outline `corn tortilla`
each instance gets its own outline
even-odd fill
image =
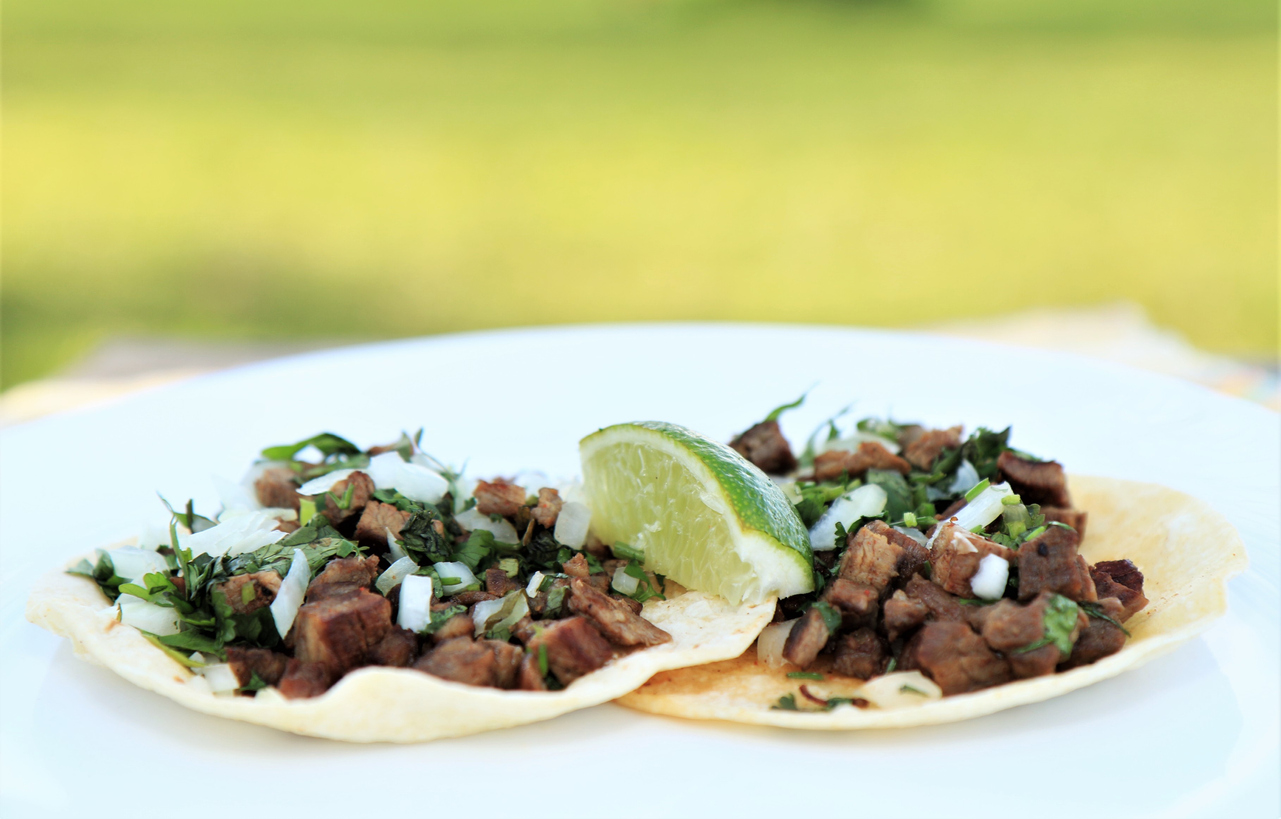
[[[722,660],[740,655],[772,617],[776,601],[733,607],[722,598],[695,591],[645,603],[644,617],[673,635],[670,643],[628,654],[556,692],[509,691],[454,683],[412,669],[368,667],[349,673],[324,694],[310,699],[287,700],[271,687],[254,697],[214,695],[203,680],[146,640],[140,632],[101,613],[111,603],[92,580],[56,571],[44,576],[28,599],[27,619],[70,640],[78,656],[100,663],[131,682],[201,712],[300,734],[356,742],[417,742],[459,736],[539,721],[615,699],[661,671]]]
[[[1161,486],[1106,478],[1073,476],[1069,480],[1076,507],[1090,513],[1081,552],[1090,563],[1129,557],[1145,575],[1144,592],[1150,604],[1124,624],[1132,635],[1119,653],[1069,671],[893,709],[839,707],[833,711],[805,713],[770,709],[783,694],[796,693],[801,682],[818,697],[855,696],[859,681],[840,677],[817,682],[786,678],[787,669],[773,669],[757,662],[755,645],[737,659],[658,674],[645,685],[619,699],[620,704],[642,711],[670,716],[817,730],[909,727],[958,721],[1056,697],[1137,667],[1201,633],[1227,610],[1227,580],[1243,571],[1248,563],[1244,546],[1232,525],[1207,505],[1187,495]]]

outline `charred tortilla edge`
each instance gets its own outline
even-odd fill
[[[1143,571],[1149,605],[1125,623],[1132,636],[1120,652],[1095,663],[1062,673],[1006,684],[978,692],[922,702],[915,706],[882,710],[842,706],[830,712],[803,713],[770,709],[782,695],[796,692],[800,681],[786,678],[787,669],[771,669],[756,662],[754,645],[738,659],[662,673],[645,685],[619,699],[619,703],[640,711],[670,716],[814,730],[842,730],[909,727],[959,721],[1053,698],[1137,667],[1201,633],[1227,610],[1227,581],[1247,568],[1246,550],[1234,527],[1210,506],[1190,496],[1162,486],[1100,477],[1070,476],[1070,489],[1077,507],[1089,512],[1082,553],[1090,563],[1128,557]],[[857,681],[806,682],[809,690],[819,697],[849,696],[857,687]]]

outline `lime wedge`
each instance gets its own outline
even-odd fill
[[[812,557],[807,532],[784,494],[769,478],[732,449],[678,425],[660,422],[640,422],[610,426],[582,439],[580,446],[585,489],[592,503],[592,529],[605,544],[622,543],[644,550],[646,567],[693,589],[719,594],[733,603],[759,603],[775,595],[782,597],[813,590]]]

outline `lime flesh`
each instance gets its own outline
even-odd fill
[[[734,603],[759,603],[773,596],[783,597],[813,590],[812,557],[807,532],[784,494],[769,478],[730,448],[677,425],[660,422],[640,422],[610,426],[582,439],[580,446],[585,489],[592,504],[592,529],[604,544],[624,543],[644,550],[646,568],[671,578],[689,588],[719,594]]]

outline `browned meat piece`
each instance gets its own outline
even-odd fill
[[[229,646],[225,649],[227,661],[241,686],[248,685],[255,674],[268,685],[278,685],[285,671],[289,658],[282,654],[263,648],[246,648]]]
[[[969,617],[968,607],[958,602],[956,597],[949,594],[936,584],[917,574],[909,580],[904,589],[907,597],[918,601],[926,607],[935,621],[967,622]]]
[[[1061,671],[1089,664],[1119,651],[1125,644],[1126,636],[1122,630],[1108,621],[1089,616],[1087,625],[1082,629],[1071,654],[1060,666]],[[1114,619],[1119,620],[1123,610],[1121,603],[1114,598],[1106,598],[1098,601],[1103,613]]]
[[[490,600],[498,599],[498,596],[484,591],[475,590],[477,591],[464,591],[456,593],[447,599],[454,603],[470,607],[479,602]]]
[[[1140,593],[1143,591],[1144,577],[1142,573],[1134,563],[1126,558],[1121,560],[1103,561],[1096,564],[1093,568],[1098,571],[1108,574],[1115,582]]]
[[[929,612],[929,608],[920,600],[908,597],[902,590],[897,590],[883,605],[883,620],[888,638],[892,641],[922,625]]]
[[[418,651],[418,638],[414,632],[397,626],[392,626],[381,640],[371,646],[366,659],[370,665],[404,667],[410,665],[416,658]]]
[[[308,586],[306,600],[311,601],[333,595],[343,595],[362,588],[370,587],[379,574],[379,560],[377,556],[370,555],[364,558],[357,557],[341,558],[330,561],[322,572],[314,578]]]
[[[265,470],[254,483],[255,492],[260,503],[266,507],[299,510],[301,498],[296,491],[299,485],[295,479],[295,474],[291,469],[280,467]]]
[[[865,627],[874,628],[876,624],[879,599],[878,591],[870,586],[853,582],[842,578],[836,578],[823,591],[821,599],[834,607],[842,616],[842,626],[846,629]]]
[[[959,622],[933,622],[925,624],[908,643],[903,652],[905,669],[919,668],[937,683],[945,695],[965,693],[1008,682],[1011,678],[1011,670],[1007,661],[994,653],[983,639],[966,624]]]
[[[920,544],[877,519],[862,527],[847,539],[847,547],[840,565],[839,576],[850,581],[870,586],[882,595],[895,578],[912,576],[928,557],[928,552]]]
[[[602,594],[609,595],[612,584],[612,575],[601,572],[591,575],[584,580],[588,585]]]
[[[380,641],[392,627],[390,602],[380,595],[359,589],[342,595],[327,595],[306,603],[299,610],[292,630],[295,646],[295,657],[301,661],[319,663],[325,666],[336,676],[363,662],[370,649]]]
[[[563,563],[562,568],[564,573],[572,578],[585,578],[589,577],[591,573],[586,559],[582,553],[576,553],[570,560]]]
[[[528,651],[536,656],[541,646],[546,646],[549,670],[564,685],[568,685],[580,677],[601,667],[613,658],[613,648],[585,617],[571,617],[562,620],[536,624],[536,634],[527,642]]]
[[[501,597],[512,591],[523,588],[522,584],[514,578],[508,576],[503,569],[495,567],[486,570],[484,576],[487,592],[496,596]]]
[[[1026,460],[1006,450],[998,458],[997,465],[1001,479],[1009,483],[1024,503],[1071,509],[1072,504],[1063,467],[1060,463],[1052,461],[1041,462]]]
[[[526,494],[523,488],[499,478],[492,482],[480,481],[473,493],[477,501],[476,510],[485,515],[496,514],[506,517],[514,516],[525,504]]]
[[[564,612],[564,599],[568,594],[569,579],[563,578],[556,578],[546,592],[540,592],[530,599],[529,604],[531,613],[535,616],[540,618],[549,615],[556,616]],[[549,612],[547,608],[550,594],[559,588],[564,588],[565,592],[561,592],[562,598],[562,603],[559,609]]]
[[[276,524],[275,529],[282,531],[288,534],[295,532],[301,527],[297,520],[281,520]]]
[[[459,637],[469,636],[474,633],[475,625],[471,617],[466,614],[457,614],[448,619],[433,635],[435,643],[441,643]]]
[[[813,663],[832,635],[827,626],[819,609],[811,607],[792,628],[784,645],[782,655],[785,660],[803,669]]]
[[[496,687],[500,676],[499,659],[489,641],[474,641],[467,636],[442,642],[415,662],[413,668],[440,678],[469,685]]]
[[[614,644],[625,646],[651,646],[669,642],[671,635],[641,617],[625,604],[593,588],[586,580],[576,578],[571,580],[569,606],[572,612],[585,616]]]
[[[1098,567],[1105,564],[1098,564],[1091,571],[1091,576],[1095,584],[1097,595],[1100,601],[1106,598],[1115,598],[1123,608],[1117,619],[1123,623],[1147,605],[1148,601],[1141,591],[1142,585],[1140,574],[1139,590],[1133,589],[1116,581],[1108,572]]]
[[[786,474],[797,468],[797,460],[793,454],[789,443],[783,435],[777,421],[764,421],[753,426],[732,440],[729,446],[767,474]]]
[[[494,687],[505,689],[518,688],[520,680],[520,672],[524,651],[519,647],[505,641],[491,640],[482,640],[478,643],[487,645],[494,654],[495,660]]]
[[[547,687],[545,680],[539,669],[537,653],[526,653],[521,661],[518,679],[518,689],[532,691],[546,691]]]
[[[1045,518],[1045,523],[1058,522],[1063,523],[1075,529],[1083,540],[1085,536],[1089,513],[1083,510],[1078,510],[1048,506],[1040,507],[1040,512]]]
[[[233,611],[238,614],[248,614],[270,605],[274,599],[281,583],[281,576],[274,571],[263,571],[250,574],[234,576],[224,583],[215,585],[212,590],[222,592]]]
[[[914,437],[912,441],[904,446],[903,456],[910,464],[924,471],[929,471],[938,455],[945,449],[956,449],[960,447],[963,427],[955,426],[944,430],[931,430],[925,431]]]
[[[1093,601],[1097,599],[1093,581],[1083,558],[1078,555],[1079,535],[1074,531],[1060,526],[1049,526],[1043,534],[1022,544],[1018,553],[1019,579],[1019,600],[1030,600],[1044,591],[1056,592],[1076,601]]]
[[[355,536],[360,543],[367,547],[381,548],[387,545],[387,531],[391,532],[393,537],[398,537],[404,524],[412,517],[409,512],[399,510],[394,506],[376,501],[370,501],[365,507],[356,527]]]
[[[883,673],[888,661],[886,646],[882,638],[869,628],[862,628],[837,638],[832,669],[835,673],[866,680]]]
[[[307,698],[322,695],[333,683],[335,678],[325,666],[319,663],[305,662],[295,659],[289,659],[278,686],[279,690],[284,697],[291,699]]]
[[[375,489],[372,479],[364,472],[355,472],[347,478],[336,483],[324,496],[324,513],[327,519],[336,526],[355,515],[359,515],[368,503]],[[351,488],[351,497],[347,500],[347,491]]]
[[[820,481],[830,481],[839,479],[843,473],[852,477],[865,473],[869,469],[881,469],[897,471],[905,475],[910,472],[911,466],[907,461],[893,454],[881,444],[874,442],[865,442],[860,444],[856,451],[832,450],[819,454],[814,461],[814,479]]]
[[[549,487],[539,488],[538,497],[538,504],[531,511],[532,517],[542,526],[549,529],[554,527],[564,502],[560,497],[557,490]]]
[[[632,598],[615,593],[611,593],[608,597],[624,605],[636,615],[640,615],[643,610],[643,604]]]
[[[1057,647],[1052,644],[1030,651],[1018,651],[1044,638],[1044,612],[1053,595],[1046,591],[1026,605],[1021,605],[1009,600],[1002,600],[993,606],[982,627],[982,636],[993,649],[1003,652],[1010,662],[1014,676],[1021,679],[1053,673],[1056,666],[1062,658]]]
[[[943,523],[940,531],[935,536],[931,552],[932,580],[949,592],[965,598],[975,598],[970,582],[978,571],[981,560],[988,555],[995,555],[1009,562],[1015,560],[1015,553],[1001,545],[950,523]]]

